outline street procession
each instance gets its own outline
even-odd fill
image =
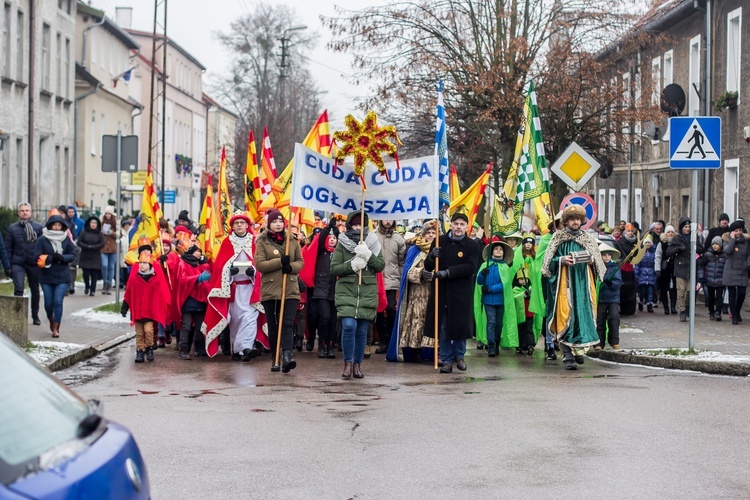
[[[749,232],[750,112],[741,98],[750,91],[748,72],[750,0],[319,0],[223,0],[211,6],[199,0],[4,0],[0,18],[0,462],[0,499],[82,498],[404,498],[450,496],[462,498],[750,498],[750,480],[735,471],[749,460],[750,373]]]

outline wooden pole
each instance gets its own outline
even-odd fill
[[[434,369],[438,369],[438,356],[439,334],[439,283],[435,281],[435,275],[439,269],[439,258],[435,258],[435,267],[433,276],[434,290],[434,301],[435,305],[434,314]],[[436,220],[436,233],[435,248],[439,249],[440,227],[439,228],[440,221],[439,216]]]
[[[275,365],[279,365],[280,350],[282,331],[283,318],[284,314],[287,279],[282,270],[282,279],[283,277],[282,285],[281,300],[280,313],[278,319],[277,338],[275,356]],[[290,247],[290,241],[292,236],[291,231],[291,223],[286,233],[285,255],[289,255]],[[291,218],[291,208],[290,210],[290,220]]]

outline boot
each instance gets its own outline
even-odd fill
[[[716,321],[720,321],[722,320],[722,316],[721,311],[716,311],[715,314],[715,319]]]
[[[318,346],[317,357],[320,358],[326,358],[328,354],[329,346],[325,343],[321,341],[319,341]]]
[[[679,321],[682,322],[686,322],[687,320],[687,316],[685,312],[683,311],[681,312],[679,312]]]
[[[138,363],[143,363],[144,361],[144,351],[142,350],[138,350],[136,354],[136,357],[135,362]]]
[[[365,346],[364,357],[366,359],[370,358],[371,354],[371,349],[369,344]]]
[[[84,295],[89,295],[89,291],[90,291],[88,284],[86,284],[85,287],[84,291]]]
[[[283,350],[282,355],[282,372],[287,373],[291,370],[296,368],[296,362],[292,356],[292,350]]]
[[[91,286],[88,294],[93,297],[95,295],[96,287],[96,282],[94,282]]]
[[[178,356],[180,360],[191,360],[189,349],[180,349]]]
[[[295,335],[295,347],[298,352],[301,352],[303,348],[303,345],[302,336],[298,335]]]
[[[446,363],[444,361],[442,367],[440,367],[440,373],[452,373],[453,369],[453,361]]]
[[[353,374],[354,378],[356,378],[360,379],[364,377],[363,373],[361,371],[361,367],[360,363],[353,363],[352,370],[353,368]]]
[[[57,338],[59,337],[59,329],[60,323],[54,322],[52,324],[52,337]]]
[[[49,320],[49,324],[50,332],[54,333],[53,325],[54,325],[53,317],[51,316],[47,319]]]
[[[145,351],[147,361],[152,362],[154,361],[154,355],[153,348],[151,347],[147,347]]]
[[[382,339],[379,343],[378,347],[376,351],[376,354],[382,354],[387,353],[388,349],[388,339]]]
[[[353,363],[351,362],[346,362],[345,360],[345,366],[341,376],[343,377],[341,378],[350,378],[352,377]]]
[[[492,343],[490,343],[488,347],[488,357],[496,357],[498,354],[496,344]]]
[[[306,342],[305,343],[305,348],[307,352],[311,352],[314,349],[315,339],[313,335],[309,336],[313,338],[308,338]]]
[[[652,313],[654,312],[653,305],[652,303],[648,303],[647,306],[647,311],[648,313]]]
[[[460,359],[456,359],[456,367],[461,371],[465,371],[467,370],[467,366],[463,358],[458,358]]]
[[[328,346],[326,353],[326,358],[330,359],[334,359],[336,358],[335,354],[335,350],[332,343]]]
[[[33,325],[41,325],[41,322],[39,318],[38,314],[32,314],[32,321]]]
[[[669,305],[668,304],[664,304],[664,314],[667,315],[671,314]]]

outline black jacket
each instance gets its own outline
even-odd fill
[[[77,244],[81,249],[79,263],[79,267],[83,269],[97,270],[101,270],[101,251],[105,244],[104,237],[101,232],[101,225],[99,224],[96,229],[91,229],[90,224],[91,219],[99,222],[96,217],[89,217],[85,222],[83,230],[79,236]]]
[[[712,250],[714,249],[709,249],[704,253],[699,262],[700,266],[703,271],[702,276],[702,280],[707,286],[716,287],[723,287],[723,278],[726,256],[721,250],[717,253]]]
[[[40,237],[37,241],[35,247],[35,263],[41,255],[47,255],[49,267],[42,268],[40,274],[39,283],[44,284],[52,284],[69,283],[70,279],[70,274],[68,268],[68,264],[76,259],[76,248],[73,242],[67,237],[62,241],[63,263],[53,262],[52,257],[54,251],[51,243],[46,237]]]
[[[2,264],[2,266],[9,278],[10,276],[11,266],[9,260],[7,252],[5,246],[5,244],[2,238],[0,238],[0,261]]]
[[[32,266],[36,264],[35,251],[35,244],[26,242],[25,228],[18,222],[9,225],[6,236],[5,244],[11,264]],[[36,222],[30,221],[34,230],[37,234],[37,238],[41,237],[42,233],[42,225]]]

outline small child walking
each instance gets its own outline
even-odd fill
[[[518,263],[514,263],[514,253],[512,249],[506,242],[494,241],[483,250],[484,261],[477,274],[475,293],[475,318],[477,325],[477,341],[485,343],[488,347],[488,357],[496,357],[499,353],[499,347],[519,347],[517,318],[513,293],[513,278],[520,265],[520,258]],[[486,321],[486,330],[481,330]]]
[[[710,248],[704,253],[699,262],[700,270],[702,270],[702,276],[701,283],[705,285],[706,300],[706,304],[709,310],[709,319],[713,321],[721,321],[722,317],[722,303],[724,288],[723,281],[724,267],[726,259],[726,255],[723,251],[722,238],[716,235],[712,240]]]
[[[610,346],[614,349],[620,349],[619,327],[620,323],[620,291],[622,284],[622,277],[616,261],[620,256],[620,252],[606,244],[601,242],[599,249],[606,267],[605,278],[602,282],[599,291],[597,311],[597,330],[600,340],[600,344],[595,346],[594,350],[602,350],[605,346],[608,335]]]

